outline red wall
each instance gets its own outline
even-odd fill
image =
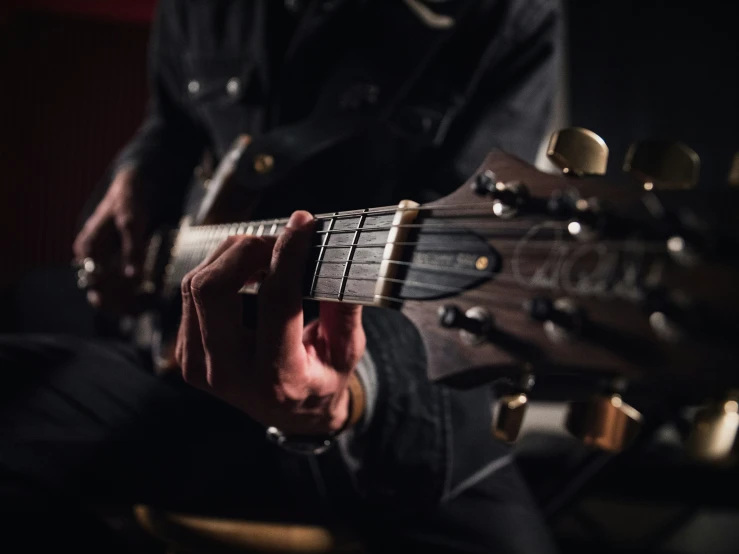
[[[146,71],[146,47],[153,0],[129,0],[117,2],[94,0],[23,0],[6,12],[0,35],[0,60],[5,59],[6,66],[0,100],[0,127],[3,139],[2,152],[3,164],[0,245],[1,258],[0,291],[6,290],[30,269],[69,263],[77,218],[85,200],[102,175],[109,161],[135,130],[142,117],[147,94]]]
[[[5,2],[5,9],[0,4],[0,10],[14,11],[20,10],[62,14],[70,14],[92,16],[98,18],[120,21],[149,22],[155,5],[155,0],[10,0]]]

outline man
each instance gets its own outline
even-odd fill
[[[186,384],[154,378],[131,348],[119,344],[44,337],[3,337],[0,347],[5,377],[0,420],[0,469],[6,509],[20,524],[32,519],[42,529],[54,528],[54,542],[99,549],[106,531],[77,530],[91,506],[146,502],[183,511],[234,514],[252,518],[328,522],[339,520],[353,527],[378,551],[408,547],[434,551],[544,552],[552,549],[507,451],[490,437],[488,391],[454,392],[427,382],[423,350],[415,329],[398,313],[329,304],[306,327],[300,299],[301,268],[309,247],[312,216],[296,211],[279,239],[230,239],[182,281],[183,310],[176,355]],[[245,165],[237,168],[236,179],[248,194],[260,198],[253,215],[283,215],[295,209],[328,210],[384,205],[406,197],[422,201],[450,191],[470,175],[488,150],[496,145],[531,160],[543,133],[553,88],[557,9],[544,0],[443,2],[334,0],[311,2],[164,0],[160,3],[151,47],[152,108],[139,133],[114,163],[111,182],[74,244],[76,258],[93,258],[103,272],[87,297],[102,310],[129,306],[140,275],[145,238],[180,205],[185,183],[206,147],[220,159],[238,134],[248,133],[257,146],[276,152],[275,175],[268,185]],[[244,328],[237,290],[254,278],[262,280],[255,326]],[[26,544],[48,535],[25,535]],[[296,455],[295,449],[314,451],[315,455]]]

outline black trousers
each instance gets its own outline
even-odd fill
[[[246,416],[210,396],[177,381],[154,377],[140,354],[127,345],[65,337],[8,335],[0,338],[0,520],[0,539],[6,552],[53,545],[83,551],[125,551],[125,545],[96,518],[107,507],[146,503],[183,512],[326,524],[334,522],[351,526],[378,552],[410,546],[429,552],[553,552],[554,548],[515,468],[510,464],[478,482],[452,500],[423,514],[396,514],[385,508],[366,505],[354,491],[336,452],[318,458],[289,455],[265,440],[263,429]],[[10,541],[17,534],[22,542]]]

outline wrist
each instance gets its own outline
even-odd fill
[[[340,399],[337,405],[330,429],[331,434],[336,434],[353,427],[359,422],[364,414],[366,402],[366,397],[363,385],[354,371],[348,379],[346,388],[342,392]]]
[[[344,388],[339,394],[338,400],[333,405],[329,419],[328,429],[328,433],[334,435],[339,433],[348,427],[351,401],[351,394],[348,388]]]

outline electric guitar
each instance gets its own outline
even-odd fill
[[[572,401],[567,427],[589,445],[615,451],[629,444],[644,418],[629,402],[630,390],[654,391],[688,405],[704,404],[688,442],[693,452],[706,459],[727,458],[733,451],[739,421],[736,391],[739,387],[739,190],[689,190],[698,178],[698,157],[684,145],[651,140],[632,147],[625,166],[632,175],[631,181],[618,184],[604,181],[607,147],[593,132],[575,128],[556,132],[549,145],[549,157],[563,170],[561,175],[544,173],[508,154],[492,151],[469,181],[447,197],[423,206],[408,200],[392,206],[318,215],[313,248],[306,270],[305,297],[313,300],[348,302],[400,311],[415,325],[426,347],[429,379],[458,388],[493,383],[505,384],[497,412],[495,433],[503,440],[515,440],[536,379],[573,383],[565,395]],[[248,140],[241,140],[217,170],[203,201],[177,230],[157,236],[150,249],[147,284],[162,299],[177,299],[181,279],[230,235],[276,236],[285,227],[286,219],[213,224],[213,208],[222,198],[236,163],[249,159],[259,171],[270,171],[270,156],[249,153]]]

